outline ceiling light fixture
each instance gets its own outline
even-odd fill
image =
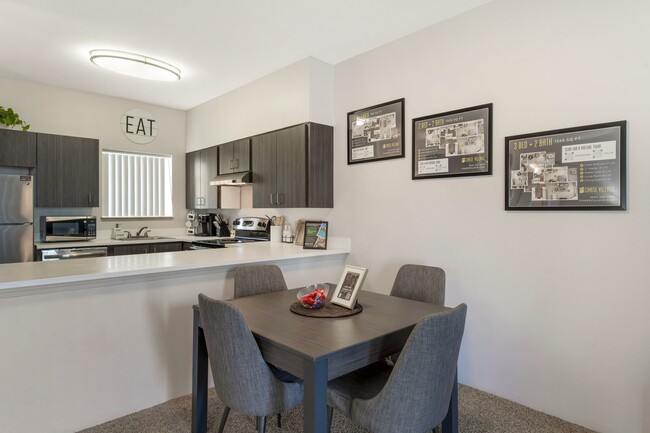
[[[174,66],[166,62],[142,55],[121,51],[102,49],[98,49],[90,51],[90,61],[96,65],[122,74],[140,78],[152,80],[171,81],[180,80],[181,76],[181,71]]]

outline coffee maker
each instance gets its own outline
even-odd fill
[[[215,219],[215,214],[209,213],[196,214],[196,220],[198,223],[195,230],[195,236],[216,236],[216,227],[214,223]]]

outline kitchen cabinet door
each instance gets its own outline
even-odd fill
[[[219,188],[209,184],[212,179],[217,176],[218,170],[218,146],[191,152],[186,154],[186,209],[219,209]]]
[[[99,207],[99,140],[93,139],[43,134],[38,133],[37,138],[37,166],[35,179],[37,195],[36,207]]]
[[[200,151],[193,151],[195,152],[186,153],[186,209],[193,209],[198,208],[201,204],[201,179],[200,175],[201,169],[201,156]]]
[[[308,178],[307,187],[307,207],[314,208],[333,208],[333,127],[314,123],[309,123],[307,133],[308,150],[307,165],[307,174]]]
[[[130,245],[117,245],[112,247],[112,255],[115,256],[125,255],[142,254],[146,254],[150,252],[150,244],[132,244]]]
[[[30,168],[36,166],[36,133],[6,129],[0,129],[0,166],[19,167],[26,167]]]
[[[307,207],[307,170],[306,161],[307,157],[306,136],[306,127],[304,124],[277,131],[276,152],[276,183],[275,196],[276,207],[288,208],[303,207]]]
[[[218,209],[220,205],[219,202],[219,188],[216,186],[211,186],[210,183],[218,174],[218,146],[214,146],[209,148],[201,150],[201,194],[204,199],[204,204],[202,208],[209,209]]]
[[[311,123],[307,123],[260,135],[252,138],[252,147],[251,151],[253,178],[253,208],[333,207],[333,127]]]
[[[264,134],[252,138],[252,152],[253,156],[252,161],[253,183],[253,207],[260,208],[269,208],[278,206],[275,201],[276,181],[276,147],[277,135],[275,131],[270,133]]]
[[[223,144],[218,146],[219,150],[219,174],[225,174],[252,170],[251,169],[250,159],[251,147],[251,140],[247,138]]]
[[[183,246],[183,242],[167,242],[165,243],[155,243],[149,244],[149,253],[156,253],[167,252],[182,251]]]

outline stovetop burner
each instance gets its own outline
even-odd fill
[[[237,238],[232,239],[224,239],[202,240],[196,240],[192,242],[193,246],[204,248],[225,248],[225,246],[229,244],[239,243],[258,242],[267,240],[265,239],[255,239]]]

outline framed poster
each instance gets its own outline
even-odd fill
[[[478,175],[488,175],[492,173],[492,103],[478,106],[421,117],[412,120],[412,179],[420,179],[446,177]]]
[[[347,265],[333,294],[330,301],[331,303],[339,305],[352,310],[355,307],[358,294],[367,274],[367,269],[355,266]]]
[[[506,137],[506,161],[505,210],[626,210],[626,121],[613,122]]]
[[[304,228],[304,238],[303,249],[327,249],[328,225],[328,221],[305,221]]]
[[[355,111],[347,113],[348,133],[348,164],[358,163],[404,157],[404,98]]]

